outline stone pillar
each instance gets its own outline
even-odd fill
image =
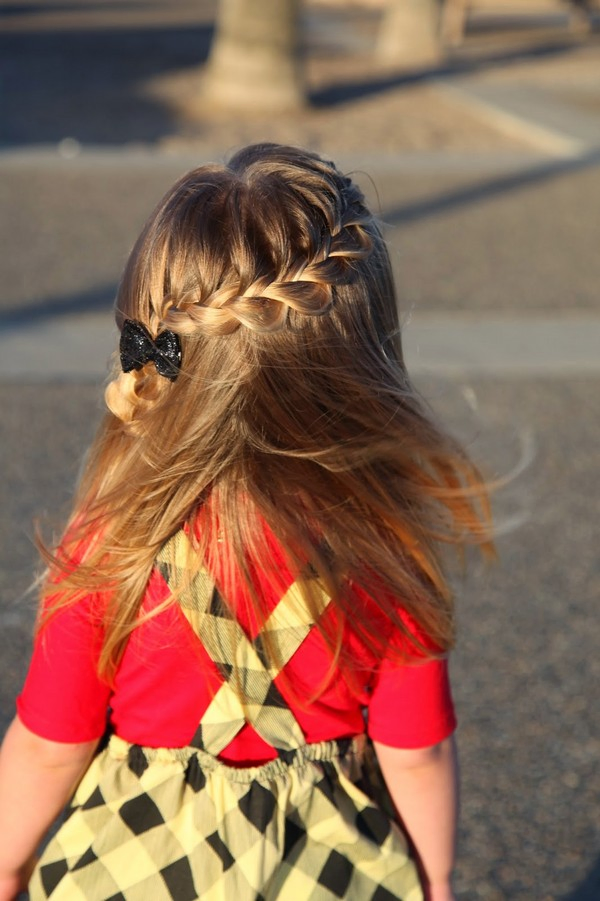
[[[299,51],[299,0],[220,0],[218,10],[215,34],[206,70],[204,84],[206,99],[211,105],[228,109],[278,111],[302,106],[305,98]]]
[[[377,49],[377,55],[380,62],[403,68],[409,68],[436,64],[441,59],[442,53],[439,26],[440,13],[438,0],[388,0],[382,19]]]

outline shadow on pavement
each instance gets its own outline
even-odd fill
[[[0,314],[0,324],[2,328],[21,327],[46,319],[89,313],[111,311],[114,305],[117,288],[116,283],[94,287],[86,291],[79,291],[72,295],[58,295],[35,302],[25,306],[21,304],[3,310]]]
[[[433,197],[407,204],[402,204],[395,208],[382,213],[380,217],[385,224],[393,225],[405,224],[435,216],[440,213],[483,201],[488,199],[553,179],[562,175],[600,166],[600,150],[595,150],[577,158],[554,161],[486,181],[457,188]]]
[[[600,897],[600,856],[594,866],[582,883],[571,893],[564,897],[562,901],[597,901]]]
[[[42,13],[73,12],[73,3],[43,2],[40,3],[5,3],[0,9],[0,22],[11,17],[21,17],[25,15],[34,15]],[[122,0],[99,0],[95,3],[91,2],[86,2],[86,10],[100,10],[104,12],[111,9],[120,10],[129,8],[139,10],[139,3]]]
[[[330,84],[311,93],[311,102],[318,107],[328,107],[378,94],[401,87],[410,87],[430,80],[443,78],[448,80],[454,77],[503,68],[547,58],[559,58],[581,49],[579,43],[569,38],[542,43],[538,40],[527,45],[486,54],[479,54],[475,57],[460,56],[460,50],[454,58],[438,66],[422,68],[411,71],[389,72],[378,77]],[[600,35],[598,39],[589,36],[588,41],[600,44]]]
[[[506,32],[523,31],[527,30],[534,31],[543,28],[558,28],[567,29],[569,25],[569,14],[566,2],[563,11],[539,10],[519,10],[510,8],[497,12],[490,11],[486,12],[480,11],[479,16],[467,20],[465,31],[469,34],[476,33],[480,34]],[[598,21],[594,10],[590,8],[589,15],[590,27],[595,27]],[[573,6],[577,4],[576,0]],[[579,6],[583,5],[579,2]]]
[[[172,27],[35,30],[6,32],[0,36],[0,70],[3,87],[3,113],[0,128],[0,142],[5,145],[57,143],[67,135],[87,144],[114,144],[133,141],[152,142],[179,129],[176,113],[168,104],[144,90],[146,81],[175,71],[199,66],[206,60],[213,32],[212,25]]]

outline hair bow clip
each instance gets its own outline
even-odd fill
[[[124,372],[129,372],[134,369],[139,371],[147,362],[154,362],[157,372],[172,381],[176,379],[180,371],[182,358],[180,337],[172,330],[165,330],[161,332],[153,339],[145,326],[140,321],[125,319],[122,330],[119,347],[121,366]]]

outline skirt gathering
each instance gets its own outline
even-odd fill
[[[78,788],[63,825],[47,847],[35,871],[29,887],[31,901],[84,901],[271,901],[278,898],[294,901],[323,901],[342,898],[363,901],[423,901],[419,878],[402,830],[374,799],[378,789],[370,746],[362,738],[306,745],[279,759],[255,767],[239,768],[226,765],[210,754],[197,748],[151,749],[129,744],[114,735],[92,764]]]

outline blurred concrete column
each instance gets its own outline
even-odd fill
[[[299,0],[220,0],[218,10],[215,34],[207,66],[204,83],[207,100],[216,106],[233,109],[282,110],[301,106],[306,101],[300,62],[299,41]]]
[[[382,18],[377,46],[377,55],[380,62],[405,67],[430,65],[439,61],[442,55],[439,24],[440,16],[440,3],[436,0],[388,0]]]
[[[592,30],[593,26],[593,17],[592,0],[570,0],[569,5],[569,26],[572,31],[576,33],[586,33]]]
[[[468,0],[444,0],[442,7],[441,18],[441,38],[443,43],[452,46],[457,46],[463,41],[466,27]]]

